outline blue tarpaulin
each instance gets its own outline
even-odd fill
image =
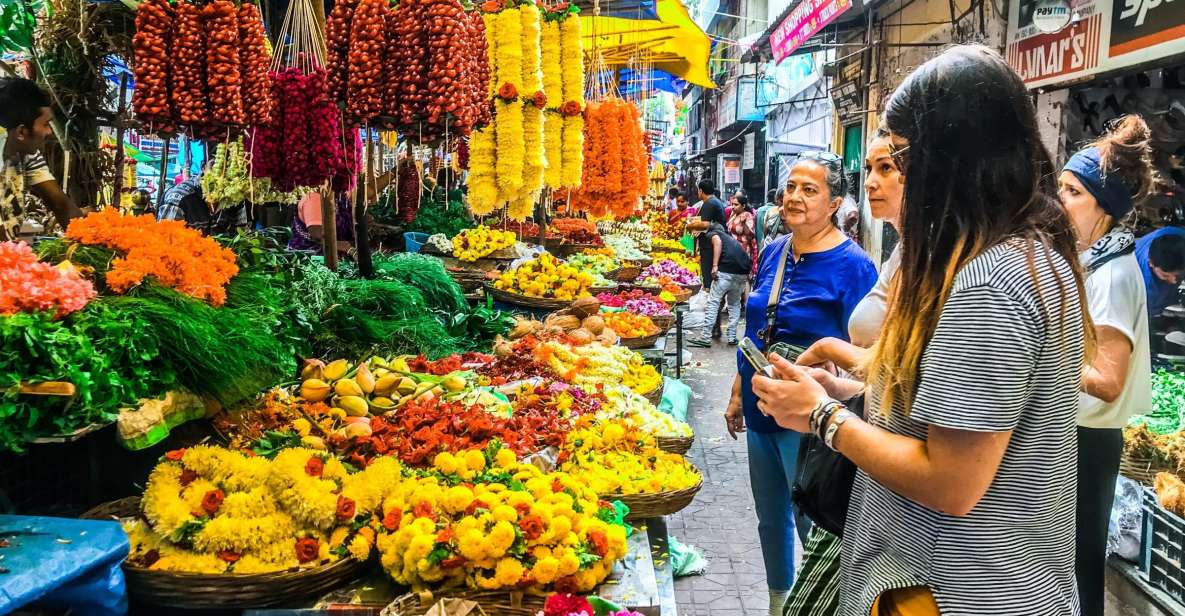
[[[0,614],[6,614],[28,605],[57,610],[67,610],[80,616],[115,616],[125,614],[128,608],[124,577],[120,565],[129,552],[128,539],[120,525],[113,521],[84,520],[61,518],[18,516],[0,516],[0,538],[7,542],[7,547],[0,547]]]

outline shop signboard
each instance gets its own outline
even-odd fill
[[[742,158],[742,168],[749,171],[755,167],[755,133],[750,132],[744,136],[744,140]]]
[[[851,7],[851,0],[801,0],[797,6],[786,16],[770,35],[770,44],[775,63],[779,63],[799,48],[812,36],[818,32]]]
[[[1072,0],[1068,2],[1070,12],[1069,19],[1065,19],[1065,0],[1022,0],[1010,4],[1007,53],[1007,60],[1030,88],[1046,87],[1159,59],[1185,53],[1185,7],[1180,6],[1181,0]]]

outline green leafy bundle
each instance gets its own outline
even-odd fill
[[[463,193],[458,190],[451,191],[445,200],[445,190],[438,188],[432,191],[426,191],[421,198],[420,207],[415,218],[411,224],[407,226],[407,231],[420,232],[430,235],[441,233],[451,238],[466,229],[473,227],[475,223],[468,210],[463,203]]]

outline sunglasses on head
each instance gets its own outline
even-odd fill
[[[843,161],[841,157],[829,151],[807,151],[799,154],[799,160],[814,160],[826,164],[837,164],[842,165]]]

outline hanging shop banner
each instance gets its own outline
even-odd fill
[[[851,7],[851,0],[802,0],[799,4],[790,12],[770,35],[770,44],[775,63],[779,63],[800,47],[812,36],[818,32]]]
[[[1185,11],[1179,6],[1180,0],[1069,0],[1070,17],[1059,30],[1050,26],[1061,22],[1062,11],[1066,3],[1047,0],[1022,0],[1010,3],[1008,33],[1007,60],[1030,88],[1049,86],[1185,53]]]

